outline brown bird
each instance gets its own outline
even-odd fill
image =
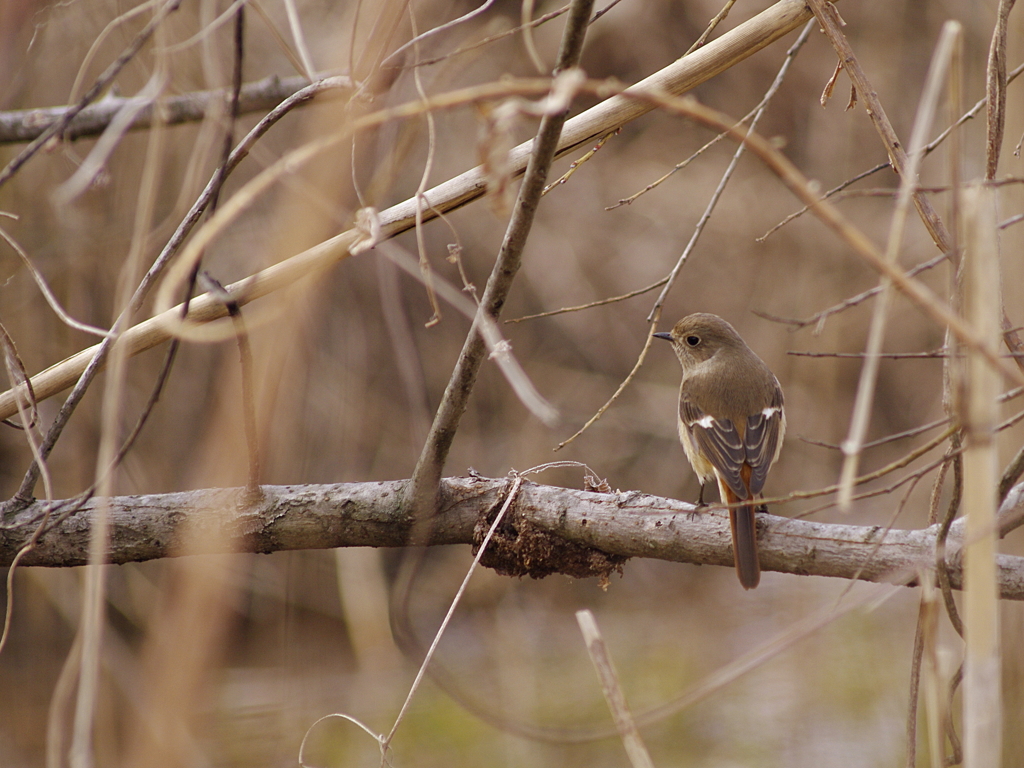
[[[762,360],[751,350],[728,322],[713,314],[697,313],[683,318],[668,332],[654,333],[655,337],[670,340],[683,369],[678,411],[678,432],[685,453],[700,481],[699,506],[703,504],[704,483],[713,478],[717,479],[722,502],[728,504],[759,500],[769,469],[778,457],[786,428],[783,393],[777,379]],[[756,588],[760,579],[760,566],[757,548],[755,511],[762,505],[752,504],[729,508],[734,557],[740,582],[745,589]]]

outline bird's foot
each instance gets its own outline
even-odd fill
[[[693,510],[688,513],[689,520],[692,521],[698,517],[702,512],[710,506],[700,498],[694,505]]]

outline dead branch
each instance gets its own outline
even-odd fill
[[[178,533],[194,526],[208,530],[211,536],[191,536],[191,540],[217,542],[220,548],[209,553],[251,553],[358,546],[405,547],[414,524],[406,496],[409,480],[326,485],[264,486],[261,500],[252,504],[244,489],[210,489],[158,495],[116,497],[102,501],[109,504],[112,537],[107,561],[118,564],[191,554],[177,549]],[[732,566],[728,515],[716,508],[696,513],[692,504],[635,492],[595,493],[523,482],[513,511],[519,524],[553,535],[550,542],[568,542],[620,557],[645,557],[683,563]],[[763,569],[786,573],[860,579],[873,582],[906,581],[917,569],[933,567],[937,525],[918,530],[891,530],[879,546],[879,527],[819,523],[759,514],[759,541]],[[439,512],[433,519],[425,542],[431,545],[473,544],[476,523],[502,502],[508,483],[505,479],[475,478],[446,478],[441,482]],[[21,561],[26,566],[67,567],[87,563],[92,515],[101,500],[93,499],[48,531]],[[0,564],[8,566],[21,546],[29,540],[47,503],[38,501],[16,515],[0,531]],[[999,555],[1000,589],[1003,599],[1024,600],[1024,558]],[[953,588],[962,588],[962,575],[957,549],[964,530],[958,520],[950,531],[949,577]],[[555,561],[542,564],[557,572],[558,549],[553,547]],[[1004,504],[1003,517],[1019,511]],[[57,502],[54,517],[67,502]],[[1024,488],[1018,487],[1015,497],[1021,500]]]
[[[433,507],[432,502],[442,475],[444,464],[487,351],[483,333],[478,329],[483,315],[497,321],[522,261],[522,257],[569,109],[568,102],[542,118],[514,208],[500,249],[482,295],[477,313],[437,411],[413,474],[413,496],[418,510],[427,514]],[[555,73],[567,72],[578,65],[594,0],[573,0],[563,34]]]
[[[0,144],[27,142],[35,139],[52,126],[64,118],[71,107],[61,106],[0,112]],[[306,78],[299,76],[284,79],[274,76],[243,85],[239,95],[238,108],[240,114],[270,110],[311,83]],[[164,99],[159,106],[164,124],[173,125],[203,120],[215,102],[227,102],[231,96],[231,88],[186,93]],[[127,107],[131,107],[138,97],[109,96],[81,110],[70,122],[61,135],[68,140],[100,135],[109,125],[114,116]],[[152,125],[154,105],[150,104],[141,110],[130,125],[129,130],[149,129]],[[353,87],[349,78],[333,78],[332,87]],[[321,97],[330,96],[326,90]]]

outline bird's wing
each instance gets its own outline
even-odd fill
[[[768,472],[777,455],[780,441],[784,427],[783,398],[781,389],[776,388],[767,406],[758,413],[748,416],[743,440],[746,462],[751,466],[750,485],[750,494],[758,494],[764,485]]]
[[[681,396],[680,403],[680,419],[690,432],[702,456],[710,462],[727,485],[740,499],[750,498],[751,494],[741,476],[741,469],[746,459],[746,447],[731,419],[716,419],[705,413],[691,400]]]

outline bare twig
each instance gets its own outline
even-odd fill
[[[302,74],[311,82],[314,78],[317,71],[307,46],[296,6],[294,0],[284,0],[286,14],[293,38],[302,66]],[[239,8],[239,14],[244,10],[244,6]]]
[[[987,98],[982,98],[973,107],[954,121],[941,133],[926,146],[926,154],[931,153],[951,135],[956,128],[975,117],[987,103]],[[860,173],[831,189],[822,196],[823,199],[828,199],[840,193],[856,182],[881,171],[892,167],[890,163],[886,162]],[[762,242],[775,232],[793,220],[803,215],[809,210],[811,206],[805,206],[787,216],[761,236],[756,238],[756,242]],[[1021,64],[1008,74],[1006,82],[1010,83],[1024,72],[1024,64]]]
[[[386,67],[409,48],[417,45],[428,38],[451,29],[484,13],[493,5],[494,0],[485,0],[481,5],[457,18],[432,28],[420,34],[414,33],[414,37],[399,47],[380,62],[382,67]]]
[[[883,359],[942,359],[948,357],[949,353],[944,348],[925,352],[910,352],[878,353],[877,357]],[[819,352],[790,350],[785,353],[792,356],[819,358],[862,359],[867,356],[867,352]]]
[[[998,497],[1000,504],[1005,500],[1009,492],[1024,473],[1024,445],[1021,448],[1007,466],[1000,479],[998,489]]]
[[[906,723],[907,756],[905,764],[906,768],[915,768],[917,763],[916,756],[918,706],[921,672],[924,644],[924,625],[926,613],[926,605],[922,596],[919,605],[911,663],[911,671]],[[839,70],[837,66],[837,75]]]
[[[948,536],[962,500],[963,488],[963,468],[961,432],[956,432],[951,437],[951,444],[946,456],[951,460],[953,468],[953,485],[949,502],[936,536],[936,572],[940,589],[943,595],[947,616],[951,625],[961,638],[964,633],[963,624],[953,596],[949,575],[949,565],[946,557]]]
[[[695,42],[690,46],[685,55],[689,55],[704,45],[714,30],[728,15],[736,1],[737,0],[726,0],[723,6],[716,15],[711,20],[703,32]]]
[[[949,418],[942,418],[901,432],[888,435],[865,444],[864,450],[917,435],[948,423]],[[810,444],[834,450],[840,450],[840,445],[803,437],[799,438]]]
[[[424,233],[423,209],[426,204],[424,194],[427,190],[436,150],[436,125],[433,113],[427,112],[425,116],[427,125],[427,154],[416,195],[417,206],[415,232],[421,277],[433,314],[426,324],[429,328],[440,321],[441,315],[433,285],[433,274],[427,257]],[[422,82],[422,77],[419,69],[413,69],[413,79],[418,93],[425,102],[428,98]],[[417,36],[417,27],[413,10],[410,3],[409,13],[413,34],[414,49],[418,56],[419,47],[418,42],[423,36]],[[492,0],[487,0],[484,5],[466,16],[470,17],[484,11]],[[462,17],[451,24],[463,21],[467,18]],[[435,28],[432,32],[441,28]]]
[[[418,61],[406,66],[417,67],[433,65],[470,51],[480,48],[507,37],[523,32],[527,29],[533,29],[567,12],[571,6],[567,4],[559,9],[549,12],[531,20],[528,24],[521,25],[487,37],[474,43],[465,45],[449,53],[435,58]],[[594,13],[589,23],[592,24],[616,6],[622,0],[612,0],[605,7]]]
[[[204,289],[220,297],[226,307],[235,329],[239,359],[244,431],[246,439],[248,458],[248,476],[246,488],[247,500],[251,502],[260,497],[260,453],[256,415],[255,388],[251,347],[249,337],[241,310],[221,284],[204,270],[199,277]]]
[[[650,285],[618,296],[598,300],[581,305],[553,310],[503,321],[508,324],[558,315],[565,313],[579,311],[622,301],[647,293],[664,284],[668,278],[664,277]]]
[[[569,105],[565,102],[543,117],[504,239],[490,276],[482,294],[477,314],[497,320],[522,259],[522,254],[557,146]],[[454,369],[413,474],[412,502],[419,514],[426,515],[433,509],[438,486],[445,461],[485,355],[485,343],[478,330],[479,322],[474,321]],[[558,56],[557,78],[571,76],[579,58],[594,0],[573,0]]]
[[[825,321],[831,316],[863,302],[881,292],[881,286],[876,286],[861,293],[847,299],[806,319],[794,319],[779,317],[755,310],[756,315],[772,321],[794,326],[795,330],[811,325],[815,326],[813,332],[816,336],[823,330]],[[907,271],[907,276],[912,277],[943,262],[948,258],[948,254],[943,253],[917,265]]]
[[[843,32],[835,8],[824,0],[807,0],[809,6],[844,64],[844,68],[864,101],[865,110],[882,141],[894,170],[903,177],[908,158],[899,139],[887,117],[878,97]],[[929,200],[923,194],[915,193],[913,199],[922,220],[937,246],[944,252],[950,251],[950,238],[949,233],[935,211]]]
[[[43,297],[60,320],[68,326],[89,334],[104,337],[109,335],[109,331],[76,320],[67,314],[49,287],[46,281],[22,247],[0,226],[0,239],[4,240],[17,254],[37,285]]]
[[[512,505],[516,500],[522,484],[522,476],[516,475],[509,487],[505,500],[488,530],[460,586],[452,600],[451,604],[424,657],[406,698],[389,733],[381,741],[382,753],[386,753],[387,748],[394,737],[414,696],[420,685],[443,634],[468,585],[470,579],[484,555],[488,545]]]
[[[693,232],[689,241],[668,276],[667,281],[656,300],[647,318],[648,323],[652,323],[656,314],[658,314],[681,269],[696,245],[740,159],[746,150],[746,144],[740,143],[721,178]],[[781,86],[793,60],[809,36],[813,24],[808,21],[797,41],[788,50],[785,59],[774,80],[762,99],[750,121],[748,132],[753,133],[760,119],[772,98]]]
[[[651,324],[643,346],[632,369],[609,398],[573,435],[558,444],[554,449],[556,452],[572,442],[603,416],[608,409],[618,398],[633,380],[641,368],[653,341],[655,329],[660,318],[661,308],[659,307],[654,310],[654,318]]]
[[[120,55],[108,67],[75,105],[67,108],[59,118],[45,129],[26,147],[0,171],[0,187],[4,184],[52,137],[63,131],[80,112],[97,98],[100,94],[118,75],[123,68],[138,52],[168,15],[179,8],[181,0],[169,0],[158,8],[149,21]]]

